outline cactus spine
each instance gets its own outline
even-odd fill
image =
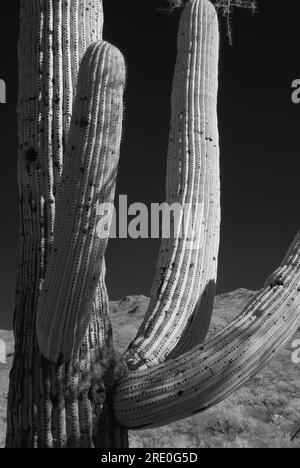
[[[211,318],[215,288],[219,242],[220,216],[219,159],[219,144],[217,120],[218,61],[219,43],[218,19],[213,5],[207,1],[190,1],[186,6],[181,17],[178,35],[178,54],[174,78],[172,98],[172,116],[168,155],[167,188],[167,204],[179,203],[185,210],[177,229],[183,232],[186,228],[188,235],[163,240],[157,267],[157,273],[152,288],[150,305],[136,338],[131,344],[125,356],[127,364],[131,369],[164,361],[168,357],[174,357],[205,338]]]
[[[122,121],[122,93],[124,85],[124,63],[119,52],[107,43],[101,42],[102,6],[100,1],[22,0],[21,5],[19,120],[19,172],[21,235],[21,260],[18,280],[15,322],[16,348],[9,393],[7,447],[126,447],[128,440],[126,428],[156,427],[202,411],[219,402],[255,374],[294,333],[300,324],[300,232],[296,237],[281,265],[235,321],[208,341],[202,344],[210,321],[216,272],[220,222],[218,140],[216,105],[217,96],[218,28],[216,13],[209,0],[189,0],[185,3],[179,28],[178,53],[172,100],[172,122],[168,159],[167,202],[188,203],[187,228],[192,238],[200,230],[195,249],[191,248],[188,237],[163,241],[149,309],[137,336],[121,360],[114,351],[105,284],[104,253],[107,241],[97,234],[97,211],[99,204],[113,199]],[[71,113],[77,86],[79,90]]]

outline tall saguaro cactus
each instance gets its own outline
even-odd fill
[[[202,411],[219,402],[254,375],[289,340],[300,324],[300,232],[296,237],[281,265],[235,321],[204,343],[211,316],[216,278],[220,220],[218,130],[217,126],[218,50],[219,38],[217,14],[210,0],[187,0],[183,8],[178,35],[178,53],[172,95],[172,121],[168,154],[167,203],[178,203],[187,210],[174,229],[185,234],[162,242],[149,308],[137,335],[121,359],[114,350],[105,283],[104,256],[107,240],[99,235],[99,228],[104,222],[98,206],[113,201],[121,135],[123,90],[125,79],[124,62],[119,50],[102,41],[102,4],[97,0],[22,0],[21,5],[19,118],[19,166],[21,258],[18,281],[15,320],[16,349],[10,383],[7,440],[7,447],[127,447],[128,441],[127,430],[160,426]]]
[[[108,300],[104,281],[105,265],[93,252],[94,237],[90,235],[95,216],[95,204],[104,196],[113,197],[115,170],[119,149],[122,115],[122,91],[124,87],[124,64],[120,53],[110,45],[101,42],[103,21],[102,1],[96,0],[22,0],[20,5],[19,80],[18,124],[19,134],[18,175],[20,198],[20,227],[21,249],[14,327],[16,348],[9,389],[7,447],[87,447],[107,445],[127,445],[127,434],[109,416],[106,386],[111,385],[115,356],[112,343],[112,332],[108,316]],[[86,257],[81,259],[85,264],[88,259],[89,279],[92,273],[93,289],[92,300],[88,304],[90,310],[80,342],[81,347],[75,351],[66,365],[61,362],[52,364],[41,354],[36,335],[37,304],[47,295],[49,272],[46,276],[49,259],[62,255],[64,259],[70,245],[63,244],[56,252],[57,241],[53,242],[54,235],[61,238],[63,217],[73,214],[71,230],[76,227],[79,211],[84,213],[79,229],[88,231],[85,244],[79,237],[76,242],[85,246]],[[51,330],[45,329],[48,317],[44,314],[42,327],[46,336]],[[69,258],[73,269],[78,268],[78,257]],[[89,261],[93,258],[98,261],[95,268]],[[76,243],[72,245],[74,255],[78,249]],[[59,324],[58,328],[63,334],[66,329]],[[79,66],[81,67],[76,100]],[[64,241],[71,242],[69,235]],[[105,137],[100,138],[104,129]]]

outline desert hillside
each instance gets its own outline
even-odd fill
[[[161,429],[131,432],[131,447],[173,447],[177,448],[216,447],[262,448],[267,447],[290,447],[300,448],[300,434],[291,441],[300,425],[300,365],[293,364],[291,342],[268,364],[262,372],[223,402],[206,412],[188,419],[183,420]],[[143,296],[131,296],[119,301],[111,302],[111,314],[114,327],[116,344],[120,351],[124,350],[129,342],[134,336],[148,305],[149,299]],[[214,314],[211,326],[210,334],[225,326],[239,314],[246,303],[254,293],[245,289],[240,289],[234,292],[220,295],[216,298]],[[0,339],[6,340],[8,357],[6,365],[0,365],[0,447],[4,445],[5,422],[5,409],[9,372],[12,361],[13,347],[13,336],[11,331],[0,331]],[[294,339],[300,338],[300,331]]]

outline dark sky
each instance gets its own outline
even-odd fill
[[[272,270],[279,264],[299,226],[299,154],[300,138],[299,129],[300,107],[291,102],[291,82],[300,76],[299,0],[282,1],[258,0],[259,12],[254,18],[248,12],[236,10],[233,20],[234,47],[228,45],[225,24],[221,22],[222,39],[220,65],[219,126],[221,142],[222,198],[222,223],[218,291],[223,292],[241,288],[258,289]],[[165,168],[170,114],[170,97],[172,76],[176,54],[177,15],[164,13],[158,9],[164,6],[163,0],[105,0],[106,25],[105,38],[119,47],[125,55],[128,69],[128,80],[126,98],[126,115],[118,182],[118,194],[127,194],[129,201],[150,203],[164,201]],[[18,0],[10,0],[1,4],[0,51],[0,78],[5,80],[7,85],[7,104],[0,104],[0,133],[1,141],[0,176],[1,237],[0,242],[0,328],[11,328],[14,303],[14,288],[18,246],[17,221],[16,152],[17,137],[16,130]],[[108,274],[107,282],[111,299],[118,299],[131,294],[148,294],[154,273],[159,241],[149,240],[111,240],[107,254]]]

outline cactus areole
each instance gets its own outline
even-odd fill
[[[98,236],[98,205],[113,202],[121,139],[125,69],[123,56],[115,47],[102,40],[103,13],[101,0],[20,0],[18,129],[19,133],[18,178],[20,198],[20,231],[21,251],[17,285],[14,327],[16,346],[9,388],[6,447],[40,448],[86,447],[119,448],[128,447],[128,429],[154,428],[196,414],[219,402],[257,373],[292,336],[300,325],[300,232],[295,238],[280,266],[234,322],[205,342],[211,317],[216,279],[220,224],[219,150],[217,112],[219,33],[217,13],[210,0],[191,0],[184,2],[178,32],[178,52],[172,92],[172,118],[167,163],[166,197],[168,203],[178,202],[190,206],[187,216],[188,231],[194,241],[192,247],[187,236],[162,241],[148,310],[136,336],[122,357],[114,349],[105,281],[105,253],[107,241]]]

